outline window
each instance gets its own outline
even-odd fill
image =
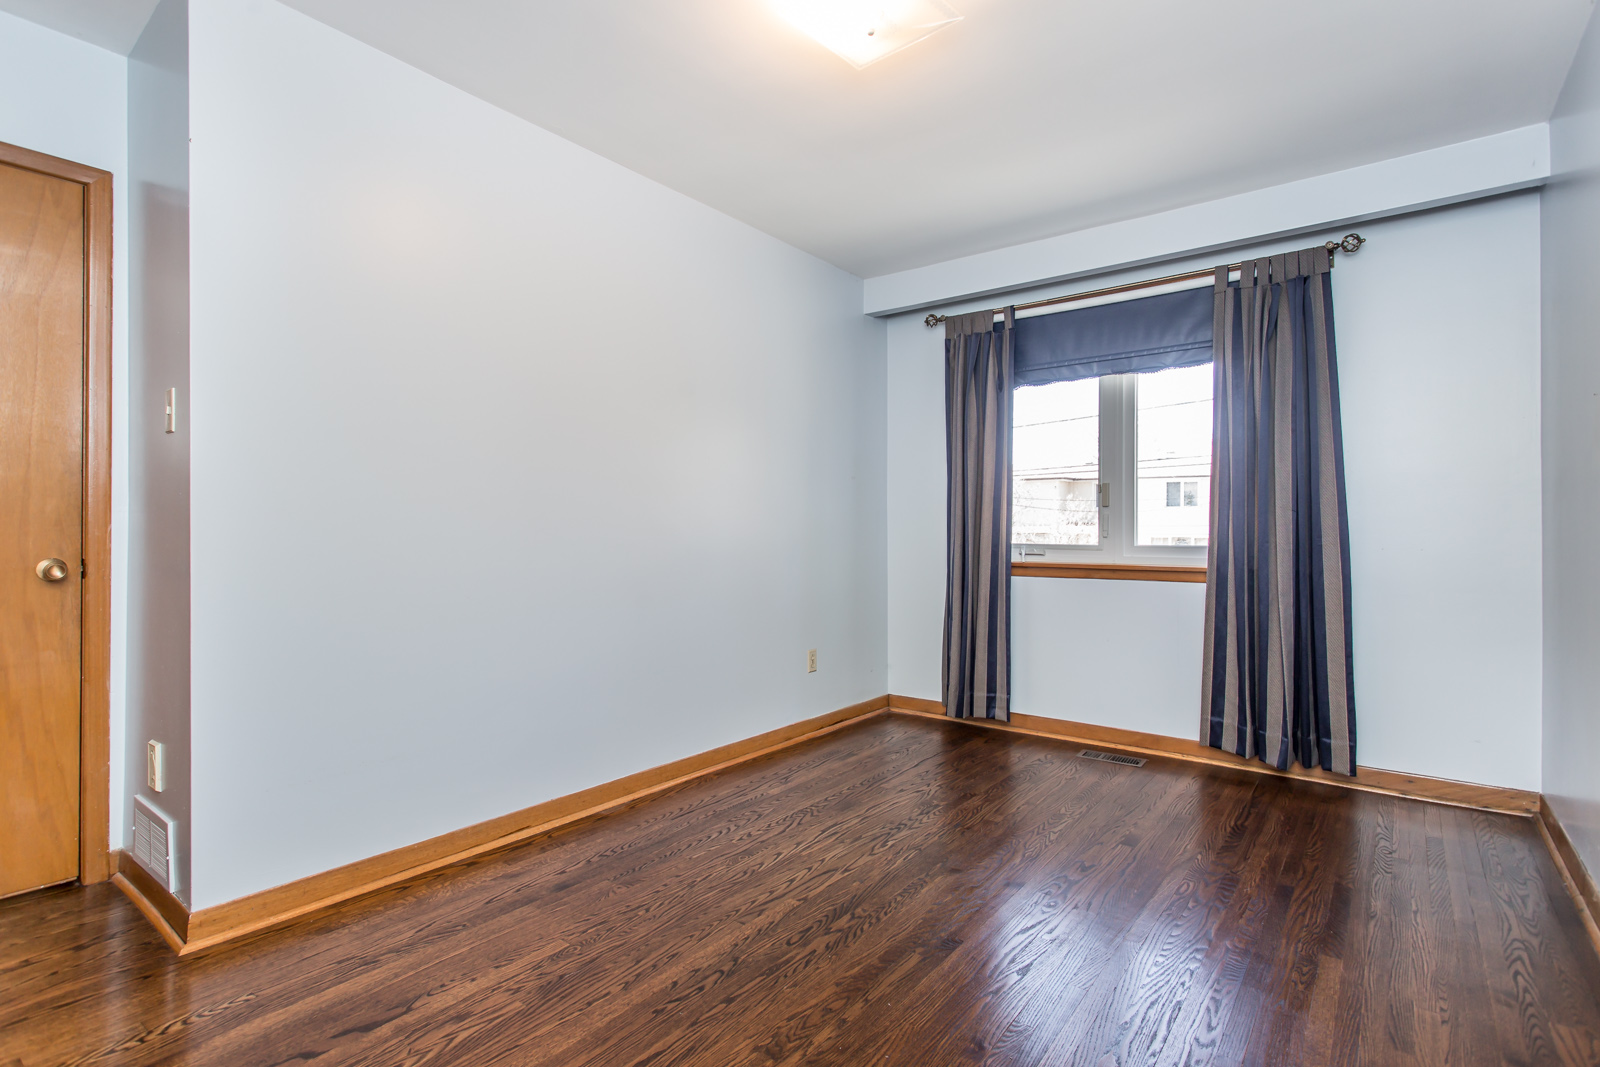
[[[1203,365],[1018,388],[1015,394],[1013,452],[1013,556],[1017,558],[1203,566],[1208,539],[1212,426],[1212,365]]]
[[[1166,486],[1166,507],[1194,506],[1198,504],[1199,482],[1195,481],[1180,482],[1176,481],[1167,481]]]
[[[1166,486],[1166,507],[1193,506],[1198,505],[1199,487],[1199,481],[1167,481]]]
[[[1212,429],[1212,368],[1210,364],[1129,376],[1135,380],[1136,404],[1137,546],[1181,545],[1205,546],[1209,538],[1209,490]]]
[[[1100,400],[1097,380],[1089,379],[1016,389],[1013,412],[1013,543],[1031,545],[1095,545],[1099,543],[1099,512],[1096,497],[1100,474]]]

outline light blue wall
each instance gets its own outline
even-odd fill
[[[1357,226],[1370,242],[1360,254],[1341,259],[1334,274],[1351,532],[1359,760],[1366,766],[1525,789],[1540,788],[1539,198],[1527,192]],[[1179,584],[1020,578],[1014,581],[1014,708],[1018,711],[1187,738],[1198,736],[1203,587]],[[892,693],[927,698],[939,697],[944,555],[942,331],[924,328],[920,312],[889,320],[889,678]],[[1216,264],[1219,255],[1144,270],[1144,278]],[[1313,243],[1303,238],[1231,251],[1233,259]],[[1056,289],[1067,292],[1120,283],[1140,275],[1128,272]],[[1018,302],[1051,293],[1040,290],[1014,296]]]
[[[1543,193],[1542,265],[1543,287],[1543,503],[1545,620],[1544,695],[1544,792],[1591,872],[1600,872],[1600,21],[1591,20],[1551,122],[1553,178]]]
[[[189,275],[187,9],[185,0],[162,0],[134,48],[128,62],[129,233],[131,246],[130,345],[127,431],[129,442],[128,710],[125,761],[129,800],[139,794],[177,821],[174,848],[176,893],[190,901],[189,552]],[[146,743],[154,739],[166,747],[166,788],[158,794],[146,786]],[[178,389],[176,433],[165,434],[165,394],[172,386]],[[112,839],[132,846],[128,826]]]
[[[884,325],[861,315],[861,280],[557,137],[270,0],[191,0],[194,890],[201,908],[884,694]]]

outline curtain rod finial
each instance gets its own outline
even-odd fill
[[[1367,239],[1356,233],[1349,233],[1340,241],[1329,241],[1324,245],[1330,253],[1341,251],[1347,254],[1352,254],[1359,251],[1360,247],[1365,244]]]
[[[945,321],[946,316],[933,314],[931,313],[926,316],[924,321],[926,327],[931,328]]]

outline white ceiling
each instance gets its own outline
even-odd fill
[[[115,52],[126,55],[131,51],[159,0],[0,0],[0,9]]]
[[[290,5],[501,107],[855,273],[869,276],[1261,187],[1546,120],[1592,6],[1590,0],[1350,0],[1288,3],[1270,0],[951,0],[965,20],[860,72],[787,26],[763,0],[289,0]]]
[[[1593,0],[1342,0],[1336,3],[1285,3],[1280,0],[951,0],[965,20],[860,72],[791,28],[760,0],[290,0],[291,6],[560,135],[860,275],[869,276],[1202,201],[1539,122],[1548,118]],[[116,12],[120,35],[150,0],[0,0],[0,6],[59,28],[67,13]],[[55,22],[24,8],[57,11]]]

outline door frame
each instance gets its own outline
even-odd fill
[[[113,175],[109,172],[6,143],[0,141],[0,163],[81,184],[84,195],[85,272],[84,441],[82,483],[82,576],[79,783],[79,882],[86,884],[107,880],[113,871],[109,841],[110,770],[111,536],[112,260]]]

